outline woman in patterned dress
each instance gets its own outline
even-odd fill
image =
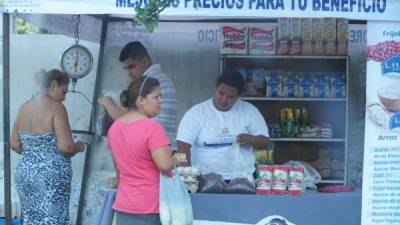
[[[84,150],[85,146],[82,142],[73,142],[71,131],[66,110],[62,103],[65,99],[69,83],[69,78],[67,74],[55,69],[41,73],[42,92],[25,103],[20,108],[12,130],[11,141],[11,148],[16,152],[21,155],[16,170],[15,177],[15,181],[22,208],[22,215],[24,219],[24,225],[70,225],[69,213],[70,187],[72,173],[70,157]]]

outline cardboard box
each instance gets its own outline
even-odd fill
[[[290,41],[289,43],[290,37],[290,22],[289,18],[285,18],[278,18],[278,22],[277,39],[277,53],[280,54],[289,54],[290,50]]]
[[[220,53],[223,54],[247,54],[248,52],[248,28],[246,24],[236,24],[234,25],[224,25],[220,27],[221,31],[220,44]]]
[[[302,31],[301,26],[302,28],[302,22],[301,18],[290,18],[290,54],[292,55],[296,55],[301,53],[301,43]]]
[[[251,25],[249,28],[249,54],[276,54],[276,35],[277,25],[275,24],[254,24],[256,25]]]
[[[313,21],[313,35],[314,43],[313,54],[318,55],[323,55],[324,53],[324,45],[325,39],[324,30],[324,19],[322,18],[314,18]]]
[[[325,18],[324,21],[324,25],[325,29],[324,30],[325,42],[324,51],[324,55],[336,55],[336,40],[337,42],[336,35],[336,19],[334,18]]]
[[[314,46],[314,37],[313,39],[314,34],[313,29],[314,31],[312,18],[303,18],[302,21],[302,54],[305,55],[311,55],[313,54]]]

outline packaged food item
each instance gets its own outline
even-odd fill
[[[259,194],[271,194],[273,178],[273,166],[261,165],[258,166],[259,175],[260,179],[257,185],[257,189],[256,193]]]
[[[200,175],[199,178],[198,192],[205,193],[223,193],[227,185],[222,176],[216,173],[212,173],[214,172],[208,174],[202,175]]]
[[[254,24],[249,27],[249,54],[276,54],[276,28],[277,28],[276,24]]]
[[[313,21],[313,33],[314,43],[313,54],[318,55],[323,55],[324,53],[324,46],[325,40],[324,29],[325,31],[324,24],[324,19],[322,18],[314,18]]]
[[[339,18],[336,20],[337,30],[337,55],[347,55],[348,41],[348,20],[346,19]]]
[[[301,53],[301,47],[302,31],[301,26],[302,28],[302,22],[301,18],[290,18],[290,54],[293,55],[297,55]]]
[[[266,81],[266,96],[269,97],[277,97],[282,96],[282,76],[277,72],[271,72],[265,77]]]
[[[225,25],[221,26],[221,33],[222,37],[220,37],[220,53],[223,54],[247,54],[248,52],[248,29],[247,25],[243,24],[236,24],[234,25]]]
[[[346,95],[346,76],[342,73],[336,73],[330,76],[330,93],[331,97],[345,97]]]
[[[290,37],[290,23],[289,18],[285,17],[280,17],[282,18],[278,18],[278,22],[277,39],[277,53],[280,54],[289,54],[290,50],[290,41],[289,43]]]
[[[289,183],[288,184],[288,194],[295,195],[300,195],[304,194],[305,188],[303,184],[304,176],[304,168],[302,167],[291,167],[289,168],[288,179]]]
[[[274,194],[286,194],[288,178],[288,175],[289,167],[276,165],[273,170],[273,180],[272,191],[270,191]]]
[[[299,85],[297,76],[293,73],[289,73],[283,77],[283,96],[288,97],[298,97],[298,95]]]
[[[313,54],[314,44],[313,29],[314,31],[312,18],[302,18],[302,54],[305,55],[311,55]]]
[[[299,76],[299,97],[313,97],[314,95],[314,80],[310,73],[305,73]]]
[[[245,177],[239,177],[232,179],[226,187],[225,190],[226,193],[237,194],[256,194],[256,189],[255,184]]]
[[[330,77],[328,73],[324,72],[323,72],[316,75],[315,86],[315,97],[326,97],[330,96]]]
[[[265,96],[266,92],[266,84],[265,77],[267,74],[267,70],[263,68],[253,68],[252,71],[253,83],[255,91],[255,95],[258,96]]]
[[[325,40],[324,55],[336,55],[336,18],[324,18],[324,32]]]

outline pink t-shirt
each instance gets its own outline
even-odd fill
[[[120,179],[116,199],[113,205],[113,209],[126,213],[137,214],[148,214],[159,213],[159,180],[160,172],[151,157],[151,152],[164,146],[169,145],[169,141],[164,129],[160,123],[154,120],[145,118],[126,123],[118,119],[113,124],[109,130],[108,135],[108,142],[112,153],[120,172]]]

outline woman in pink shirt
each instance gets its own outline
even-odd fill
[[[161,104],[159,82],[156,78],[143,77],[131,82],[128,88],[121,93],[121,104],[128,109],[128,112],[115,121],[109,130],[108,135],[108,140],[119,179],[118,189],[113,208],[116,212],[116,219],[117,225],[129,225],[133,224],[138,225],[161,225],[159,217],[159,180],[160,172],[167,172],[174,168],[175,164],[171,156],[172,154],[168,137],[161,124],[151,118],[160,113]]]

